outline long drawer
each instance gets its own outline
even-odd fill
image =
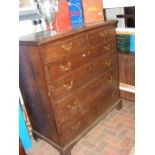
[[[100,56],[105,55],[109,53],[114,52],[116,53],[117,49],[116,48],[116,40],[114,39],[112,40],[111,40],[105,43],[103,42],[100,43],[95,46],[89,48],[90,53],[91,57],[91,59],[94,59]]]
[[[62,139],[65,146],[67,144],[76,137],[85,129],[98,118],[97,117],[96,105],[92,105],[92,106],[90,109],[88,106],[87,111],[84,115],[80,116],[82,115],[77,115],[74,117],[73,117],[63,125],[59,127],[60,131],[62,135]]]

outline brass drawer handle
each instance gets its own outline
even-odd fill
[[[107,63],[106,61],[105,64],[106,66],[110,66],[112,62],[111,61],[110,59]]]
[[[110,44],[109,44],[105,46],[104,45],[104,49],[108,51],[110,50]]]
[[[107,32],[100,32],[100,36],[105,37],[107,36]]]
[[[65,66],[63,65],[60,66],[60,69],[64,71],[69,71],[67,70],[71,69],[72,65],[71,62],[68,62]]]
[[[70,42],[69,44],[65,44],[61,46],[65,51],[70,51],[72,48],[72,43]]]
[[[69,81],[71,82],[69,84],[65,84],[62,86],[68,90],[70,90],[73,86],[73,81]]]
[[[74,130],[77,130],[80,126],[81,125],[80,120],[79,122],[71,127],[73,131]]]
[[[66,107],[71,110],[72,110],[76,109],[76,105],[73,106],[69,105]]]

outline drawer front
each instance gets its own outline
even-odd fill
[[[74,95],[70,95],[69,97],[61,102],[58,103],[60,104],[56,104],[52,107],[55,109],[55,113],[57,120],[58,124],[62,124],[67,120],[68,120],[74,116],[80,114],[79,102],[76,96]]]
[[[112,73],[108,81],[109,85],[109,89],[111,92],[111,96],[109,96],[108,101],[110,105],[116,102],[119,98],[119,83],[118,74],[118,70],[117,66],[116,66],[113,71],[113,75]]]
[[[93,47],[89,48],[90,53],[91,57],[91,59],[93,59],[103,55],[105,55],[112,52],[116,52],[117,51],[116,46],[116,40],[114,39],[110,41],[105,44],[103,43]]]
[[[79,50],[80,49],[84,47],[86,47],[87,42],[87,38],[85,34],[78,35],[75,37],[76,36],[72,37],[69,37],[69,38],[62,41],[53,42],[51,45],[51,43],[44,46],[43,46],[42,50],[43,58],[45,63],[51,62],[55,62],[63,57],[72,53],[78,52],[77,51],[77,49],[79,52],[83,50]]]
[[[103,85],[103,89],[101,89],[101,90],[96,100],[95,100],[97,112],[99,116],[104,112],[114,103],[119,99],[119,94],[118,81],[118,77],[117,66],[115,66],[113,65],[107,72],[108,78],[104,81]]]
[[[95,102],[96,101],[94,101],[91,107],[88,107],[86,113],[82,116],[84,124],[86,124],[87,127],[93,123],[98,117],[99,116],[97,112],[97,108]],[[101,106],[100,108],[102,108]]]
[[[87,126],[86,125],[81,117],[77,116],[78,117],[74,117],[63,124],[64,125],[59,126],[59,130],[61,133],[64,147],[66,145],[79,135]]]
[[[109,40],[111,40],[115,38],[115,31],[114,27],[109,27],[111,28],[101,28],[94,31],[92,31],[88,33],[88,37],[89,45],[92,47],[97,45],[101,43],[101,42],[105,42],[104,43],[108,41]]]
[[[97,76],[99,74],[103,73],[109,68],[115,64],[117,64],[117,55],[115,51],[116,50],[112,51],[111,52],[111,53],[106,54],[108,55],[103,55],[99,57],[94,61],[93,61],[91,66],[92,68],[91,67],[92,73],[93,71],[96,75]]]
[[[59,61],[55,62],[54,62],[47,65],[48,67],[48,71],[50,75],[50,79],[53,81],[58,79],[59,77],[64,76],[69,73],[73,71],[75,69],[83,65],[89,61],[90,59],[90,55],[88,50],[86,49],[88,48],[84,48],[79,50],[81,50],[81,51],[74,54],[72,54],[68,56],[62,57],[64,58]]]
[[[77,93],[78,98],[80,105],[79,103],[80,107],[80,110],[83,115],[86,111],[87,111],[89,107],[93,106],[93,103],[96,99],[101,89],[103,89],[103,85],[101,84],[103,84],[107,77],[107,75],[105,74],[101,74],[99,77],[89,83],[87,86],[83,87],[83,89],[79,90]]]

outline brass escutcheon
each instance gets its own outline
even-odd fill
[[[62,86],[68,90],[70,90],[73,86],[73,81],[69,81],[71,82],[69,84],[65,84]]]
[[[64,71],[68,71],[70,68],[71,70],[72,64],[73,63],[69,62],[65,65],[61,65],[60,68],[60,69]]]
[[[111,60],[110,59],[109,61],[104,63],[108,66],[112,65],[111,64]]]
[[[63,44],[61,47],[66,51],[70,51],[72,48],[72,43],[71,42],[67,44]]]
[[[77,130],[80,126],[81,122],[80,124],[80,120],[78,123],[72,126],[72,130]]]
[[[100,32],[100,36],[105,37],[107,36],[107,32]]]
[[[110,44],[109,44],[105,46],[104,45],[104,49],[108,51],[109,49],[110,51]]]

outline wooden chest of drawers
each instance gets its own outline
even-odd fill
[[[59,150],[63,154],[70,154],[71,149],[78,139],[93,127],[108,110],[116,104],[121,104],[121,101],[119,97],[118,80],[118,67],[116,43],[115,32],[116,21],[108,21],[103,23],[92,25],[76,30],[64,33],[51,37],[44,32],[38,33],[20,38],[20,47],[19,51],[20,61],[20,88],[30,120],[33,130],[33,134],[35,138],[40,137],[47,141]]]

